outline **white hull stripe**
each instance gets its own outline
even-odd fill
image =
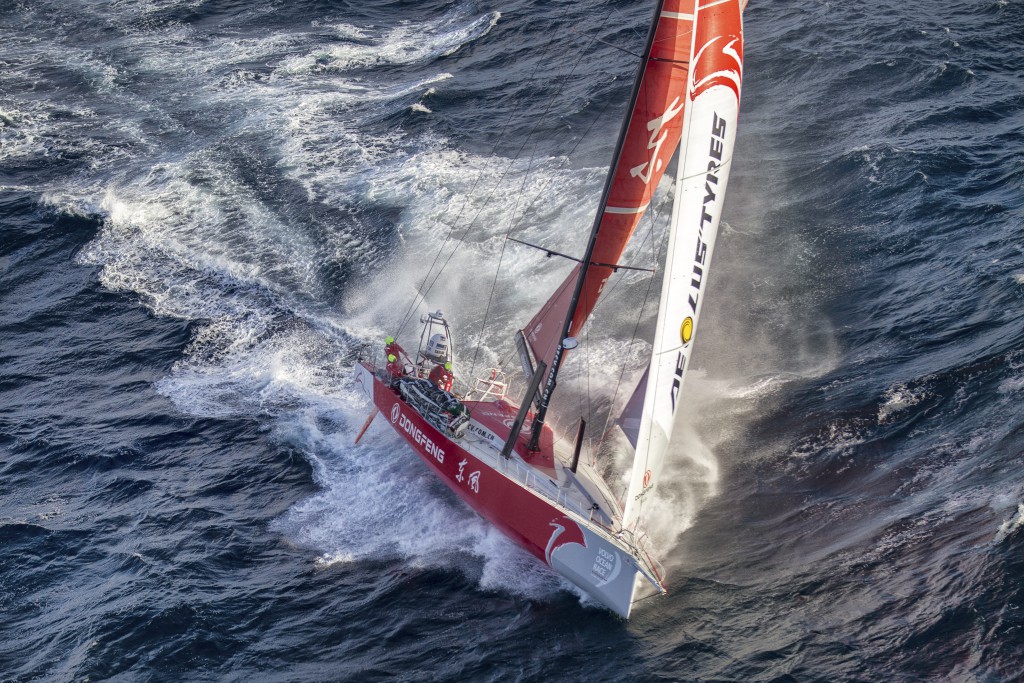
[[[691,21],[694,19],[693,14],[682,13],[672,12],[662,12],[661,17],[672,19]]]
[[[622,207],[606,206],[604,213],[617,214],[635,214],[644,212],[650,204],[646,203],[639,207]]]
[[[698,10],[702,10],[707,9],[714,6],[726,3],[732,0],[714,0],[698,7]]]

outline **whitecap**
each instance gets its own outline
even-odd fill
[[[1014,515],[1002,523],[997,531],[994,539],[997,544],[1011,536],[1022,526],[1024,526],[1024,503],[1019,503]]]

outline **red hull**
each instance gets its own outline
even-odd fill
[[[478,457],[431,425],[365,364],[356,366],[357,380],[382,415],[409,444],[416,453],[459,497],[516,543],[622,616],[629,616],[636,574],[641,572],[658,585],[649,565],[642,565],[635,552],[611,536],[608,530],[590,522],[576,510],[562,506],[499,469],[501,462],[530,469],[536,481],[557,490],[550,452],[534,465],[519,465],[520,455],[514,454],[513,461],[501,461],[496,451],[509,432],[502,415],[514,415],[514,408],[505,403],[466,403],[471,410],[481,416],[471,424],[494,437],[486,440],[496,446],[489,462],[484,458]],[[524,439],[520,445],[518,452],[526,452]],[[551,442],[549,437],[545,444],[550,450]]]
[[[507,477],[497,472],[433,427],[395,392],[374,376],[373,380],[373,402],[398,433],[402,435],[422,460],[436,472],[449,487],[490,522],[540,560],[546,561],[545,550],[552,531],[549,522],[563,514],[560,510]]]

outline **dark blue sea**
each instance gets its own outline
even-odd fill
[[[753,1],[746,12],[745,86],[733,174],[673,452],[652,530],[662,550],[670,594],[642,601],[627,622],[594,604],[492,529],[438,482],[385,423],[352,445],[369,409],[350,379],[358,348],[399,330],[412,340],[419,312],[441,308],[453,322],[461,377],[509,358],[513,332],[527,322],[571,264],[504,241],[504,235],[576,254],[586,238],[651,12],[650,3],[621,1],[0,0],[0,681],[1024,681],[1024,2],[1012,0]],[[595,313],[565,385],[568,419],[606,420],[649,348],[632,336],[653,326],[645,271],[624,271]],[[672,197],[668,181],[629,258],[651,266]],[[588,453],[620,488],[626,465],[594,448]]]

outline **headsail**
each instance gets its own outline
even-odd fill
[[[658,482],[665,453],[682,396],[682,381],[690,359],[727,184],[735,139],[742,75],[743,40],[741,0],[696,0],[690,76],[686,93],[687,103],[667,257],[651,364],[645,376],[647,382],[633,468],[624,508],[623,529],[634,530],[642,516],[644,503]]]
[[[592,255],[569,331],[570,336],[576,334],[592,311],[606,282],[613,272],[612,265],[618,264],[627,243],[651,201],[655,190],[678,144],[682,128],[690,50],[692,42],[693,0],[665,0],[660,5],[624,135],[596,219],[596,238]],[[523,331],[535,356],[550,366],[561,337],[580,269],[578,265]]]

